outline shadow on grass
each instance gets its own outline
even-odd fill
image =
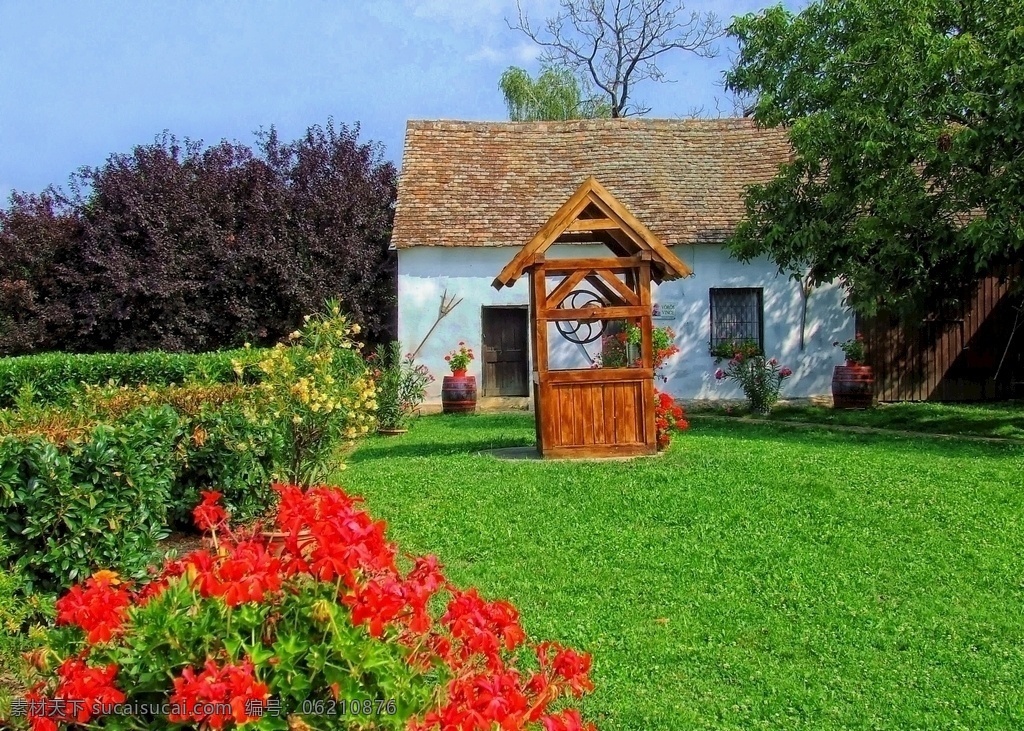
[[[821,424],[843,426],[856,426],[952,435],[960,434],[1024,440],[1024,402],[1002,402],[987,404],[958,404],[914,403],[880,404],[871,410],[839,410],[818,406],[779,406],[768,419],[773,422],[800,421]],[[744,418],[749,416],[747,410],[739,407],[692,408],[692,415],[704,414]]]
[[[919,455],[923,453],[946,457],[1024,456],[1024,443],[1006,442],[987,442],[958,439],[956,435],[944,435],[906,436],[894,433],[862,433],[830,428],[828,424],[809,426],[790,424],[783,420],[758,420],[748,419],[695,421],[691,422],[690,433],[701,436],[721,435],[727,438],[763,442],[768,441],[789,444],[800,444],[815,448],[832,448],[849,445],[872,447],[884,447],[887,451]]]
[[[379,459],[408,458],[444,456],[473,456],[484,450],[512,447],[532,446],[534,440],[510,437],[502,439],[461,440],[457,442],[421,442],[399,443],[392,441],[384,441],[370,442],[360,447],[349,460],[352,464]]]

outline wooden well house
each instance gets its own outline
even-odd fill
[[[688,276],[691,269],[593,177],[587,179],[500,272],[492,284],[497,290],[510,285],[525,273],[530,280],[530,328],[534,367],[532,374],[538,450],[543,457],[596,457],[653,454],[656,450],[651,283]],[[619,366],[554,370],[549,367],[551,329],[568,341],[582,345],[598,341],[611,324],[639,326],[642,335],[636,364],[631,358]],[[545,253],[554,243],[601,243],[610,251],[607,257],[546,259]]]

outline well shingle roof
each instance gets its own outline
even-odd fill
[[[743,195],[746,185],[768,182],[791,154],[784,129],[759,129],[748,119],[696,120],[610,119],[561,122],[493,123],[450,121],[412,121],[408,123],[392,240],[397,249],[419,246],[523,246],[589,175],[594,177],[667,244],[722,242],[744,215]]]

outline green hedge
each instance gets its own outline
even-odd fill
[[[3,540],[11,547],[16,566],[35,589],[53,590],[89,575],[99,567],[112,567],[131,576],[142,576],[159,539],[166,535],[168,508],[177,471],[176,445],[181,431],[179,418],[171,407],[141,408],[113,424],[98,424],[58,445],[40,434],[9,434],[0,438],[0,530]]]
[[[137,574],[151,558],[157,542],[171,529],[193,530],[192,509],[199,503],[201,490],[219,490],[234,521],[246,522],[264,515],[274,502],[272,483],[282,476],[295,459],[290,417],[262,407],[255,389],[241,388],[233,400],[196,404],[197,400],[228,387],[195,386],[150,392],[151,406],[135,406],[116,416],[55,407],[21,417],[16,414],[0,420],[0,513],[0,538],[10,545],[21,569],[35,586],[49,591],[89,575],[96,566],[115,566],[129,574]],[[123,408],[124,392],[118,392],[115,412]]]
[[[271,485],[283,475],[293,458],[294,449],[289,420],[258,408],[252,399],[203,408],[195,415],[181,415],[184,427],[178,450],[181,460],[172,496],[170,522],[176,529],[193,529],[192,510],[201,500],[200,491],[206,489],[220,491],[234,521],[244,522],[263,516],[274,503],[274,492]]]
[[[0,408],[13,406],[24,384],[32,384],[35,404],[58,404],[82,384],[101,385],[112,382],[116,385],[162,385],[187,382],[226,383],[236,380],[233,361],[243,363],[243,381],[256,382],[260,376],[256,362],[264,351],[250,348],[197,354],[170,353],[155,351],[139,353],[83,354],[49,353],[0,359]]]

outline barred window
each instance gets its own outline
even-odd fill
[[[736,341],[754,341],[763,352],[763,288],[711,288],[709,292],[711,319],[711,340],[710,345],[712,349],[721,344]]]

